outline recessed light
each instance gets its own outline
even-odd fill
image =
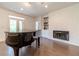
[[[24,5],[27,7],[31,7],[31,4],[29,2],[25,2]]]
[[[21,8],[19,9],[22,11],[25,9]]]
[[[45,5],[45,8],[49,7],[47,6],[49,5]]]

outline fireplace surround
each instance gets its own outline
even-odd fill
[[[65,31],[53,30],[53,38],[55,38],[63,40],[69,41],[69,31]]]

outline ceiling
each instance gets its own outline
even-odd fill
[[[77,2],[50,2],[44,3],[48,5],[48,8],[45,8],[43,4],[41,6],[41,2],[29,2],[31,5],[31,7],[28,7],[24,5],[24,2],[0,2],[0,7],[5,8],[9,10],[13,11],[27,15],[32,16],[41,16],[47,14],[49,12],[57,10],[62,8],[67,7],[74,4],[77,4]],[[21,10],[22,7],[24,10]]]

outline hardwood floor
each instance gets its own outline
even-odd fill
[[[18,55],[23,56],[79,56],[79,47],[78,46],[74,46],[69,44],[64,43],[51,40],[45,39],[46,38],[41,38],[41,43],[40,48],[36,48],[36,43],[35,45],[36,42],[33,43],[31,47],[30,46],[22,47],[20,50],[20,54]],[[14,55],[13,50],[12,48],[7,46],[4,42],[1,42],[0,45],[0,56],[13,56]]]

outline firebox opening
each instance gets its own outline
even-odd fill
[[[69,31],[62,31],[54,30],[53,33],[53,38],[62,39],[60,40],[65,40],[69,41]]]

